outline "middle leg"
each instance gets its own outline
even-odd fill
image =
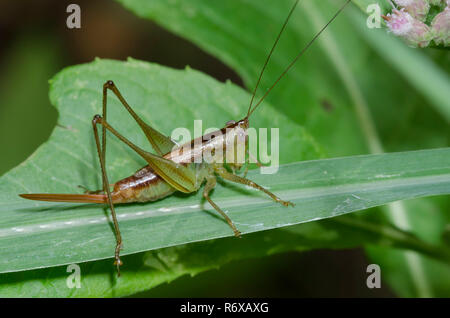
[[[225,219],[229,225],[232,229],[236,237],[241,237],[241,234],[232,221],[223,210],[220,209],[211,199],[209,195],[209,192],[215,187],[216,183],[216,179],[214,175],[212,175],[207,177],[206,182],[203,193],[203,197],[213,206],[215,210],[221,214]]]

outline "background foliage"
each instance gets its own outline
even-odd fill
[[[348,9],[327,31],[268,99],[275,109],[306,128],[329,157],[387,151],[401,151],[448,146],[449,129],[447,113],[450,108],[448,69],[449,58],[446,51],[420,51],[410,49],[381,30],[369,30],[365,27],[364,14],[355,7]],[[89,272],[89,279],[100,279],[94,284],[100,287],[89,295],[123,295],[132,293],[188,273],[192,274],[243,257],[252,257],[293,249],[300,250],[323,247],[351,247],[364,244],[372,262],[381,264],[384,278],[399,296],[448,296],[449,284],[448,265],[414,253],[391,248],[387,245],[371,244],[364,240],[351,240],[351,245],[343,238],[361,235],[365,237],[372,235],[360,229],[376,224],[380,228],[395,226],[404,230],[412,231],[423,240],[431,244],[442,244],[448,219],[448,196],[429,199],[418,199],[375,210],[365,216],[337,221],[316,222],[295,227],[288,231],[299,231],[308,237],[307,242],[294,247],[286,244],[278,248],[264,246],[250,254],[244,247],[236,251],[236,245],[227,249],[225,240],[163,250],[150,254],[139,254],[128,258],[127,262],[136,264],[136,276],[143,285],[130,285],[116,293],[104,276],[105,262],[83,264],[83,272]],[[289,8],[290,1],[255,1],[171,1],[122,1],[123,5],[142,17],[154,20],[165,28],[193,42],[201,48],[220,59],[236,71],[250,89],[254,86],[259,70]],[[305,0],[296,12],[264,77],[261,87],[267,87],[302,46],[338,7],[337,1],[317,1]],[[64,267],[13,274],[3,278],[9,283],[2,293],[13,295],[18,292],[37,291],[43,295],[66,295]],[[205,255],[214,255],[211,250],[226,250],[225,256],[211,263],[204,259]],[[330,234],[330,227],[339,234],[340,239],[314,245]],[[255,241],[268,240],[267,235],[285,235],[284,229],[257,235]],[[163,266],[142,270],[142,264],[154,264],[154,254],[158,259],[171,260],[162,262]],[[190,261],[181,255],[196,255],[192,250],[198,251],[197,264],[184,264]],[[364,9],[365,1],[354,1]],[[13,94],[10,103],[15,104],[14,98],[22,94]],[[51,287],[44,281],[53,281]]]

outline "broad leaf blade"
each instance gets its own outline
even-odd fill
[[[131,255],[122,257],[127,267],[122,269],[122,276],[118,279],[110,260],[90,262],[80,264],[81,284],[80,288],[68,288],[67,283],[68,275],[67,266],[2,274],[1,278],[0,297],[116,297],[125,296],[152,288],[162,283],[169,282],[183,275],[195,275],[208,270],[217,268],[234,260],[261,257],[287,251],[303,251],[320,248],[353,248],[363,244],[407,248],[424,251],[418,242],[408,235],[386,225],[368,222],[362,219],[345,216],[341,217],[268,231],[263,231],[246,235],[239,240],[228,238],[200,242]]]

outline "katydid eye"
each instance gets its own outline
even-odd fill
[[[230,126],[235,124],[237,122],[233,120],[231,120],[227,122],[226,125],[226,126]]]

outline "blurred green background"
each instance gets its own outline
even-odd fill
[[[92,61],[96,57],[125,60],[128,56],[180,69],[188,65],[222,81],[228,79],[243,87],[243,82],[235,72],[191,43],[166,31],[148,20],[140,19],[115,2],[106,0],[76,1],[82,7],[82,29],[70,29],[66,28],[66,8],[72,1],[38,1],[1,1],[0,6],[0,97],[0,145],[2,152],[0,159],[0,175],[22,162],[42,143],[46,141],[57,121],[57,113],[48,100],[48,80],[64,67]],[[149,291],[135,296],[174,297],[214,296],[273,296],[296,297],[300,296],[323,297],[386,297],[395,296],[386,284],[382,284],[382,288],[370,290],[366,286],[366,266],[370,263],[361,249],[346,250],[321,250],[302,253],[285,253],[258,259],[235,261],[219,269],[206,272],[194,277],[183,277],[169,284],[164,284]],[[446,52],[435,51],[429,54],[444,58]]]

